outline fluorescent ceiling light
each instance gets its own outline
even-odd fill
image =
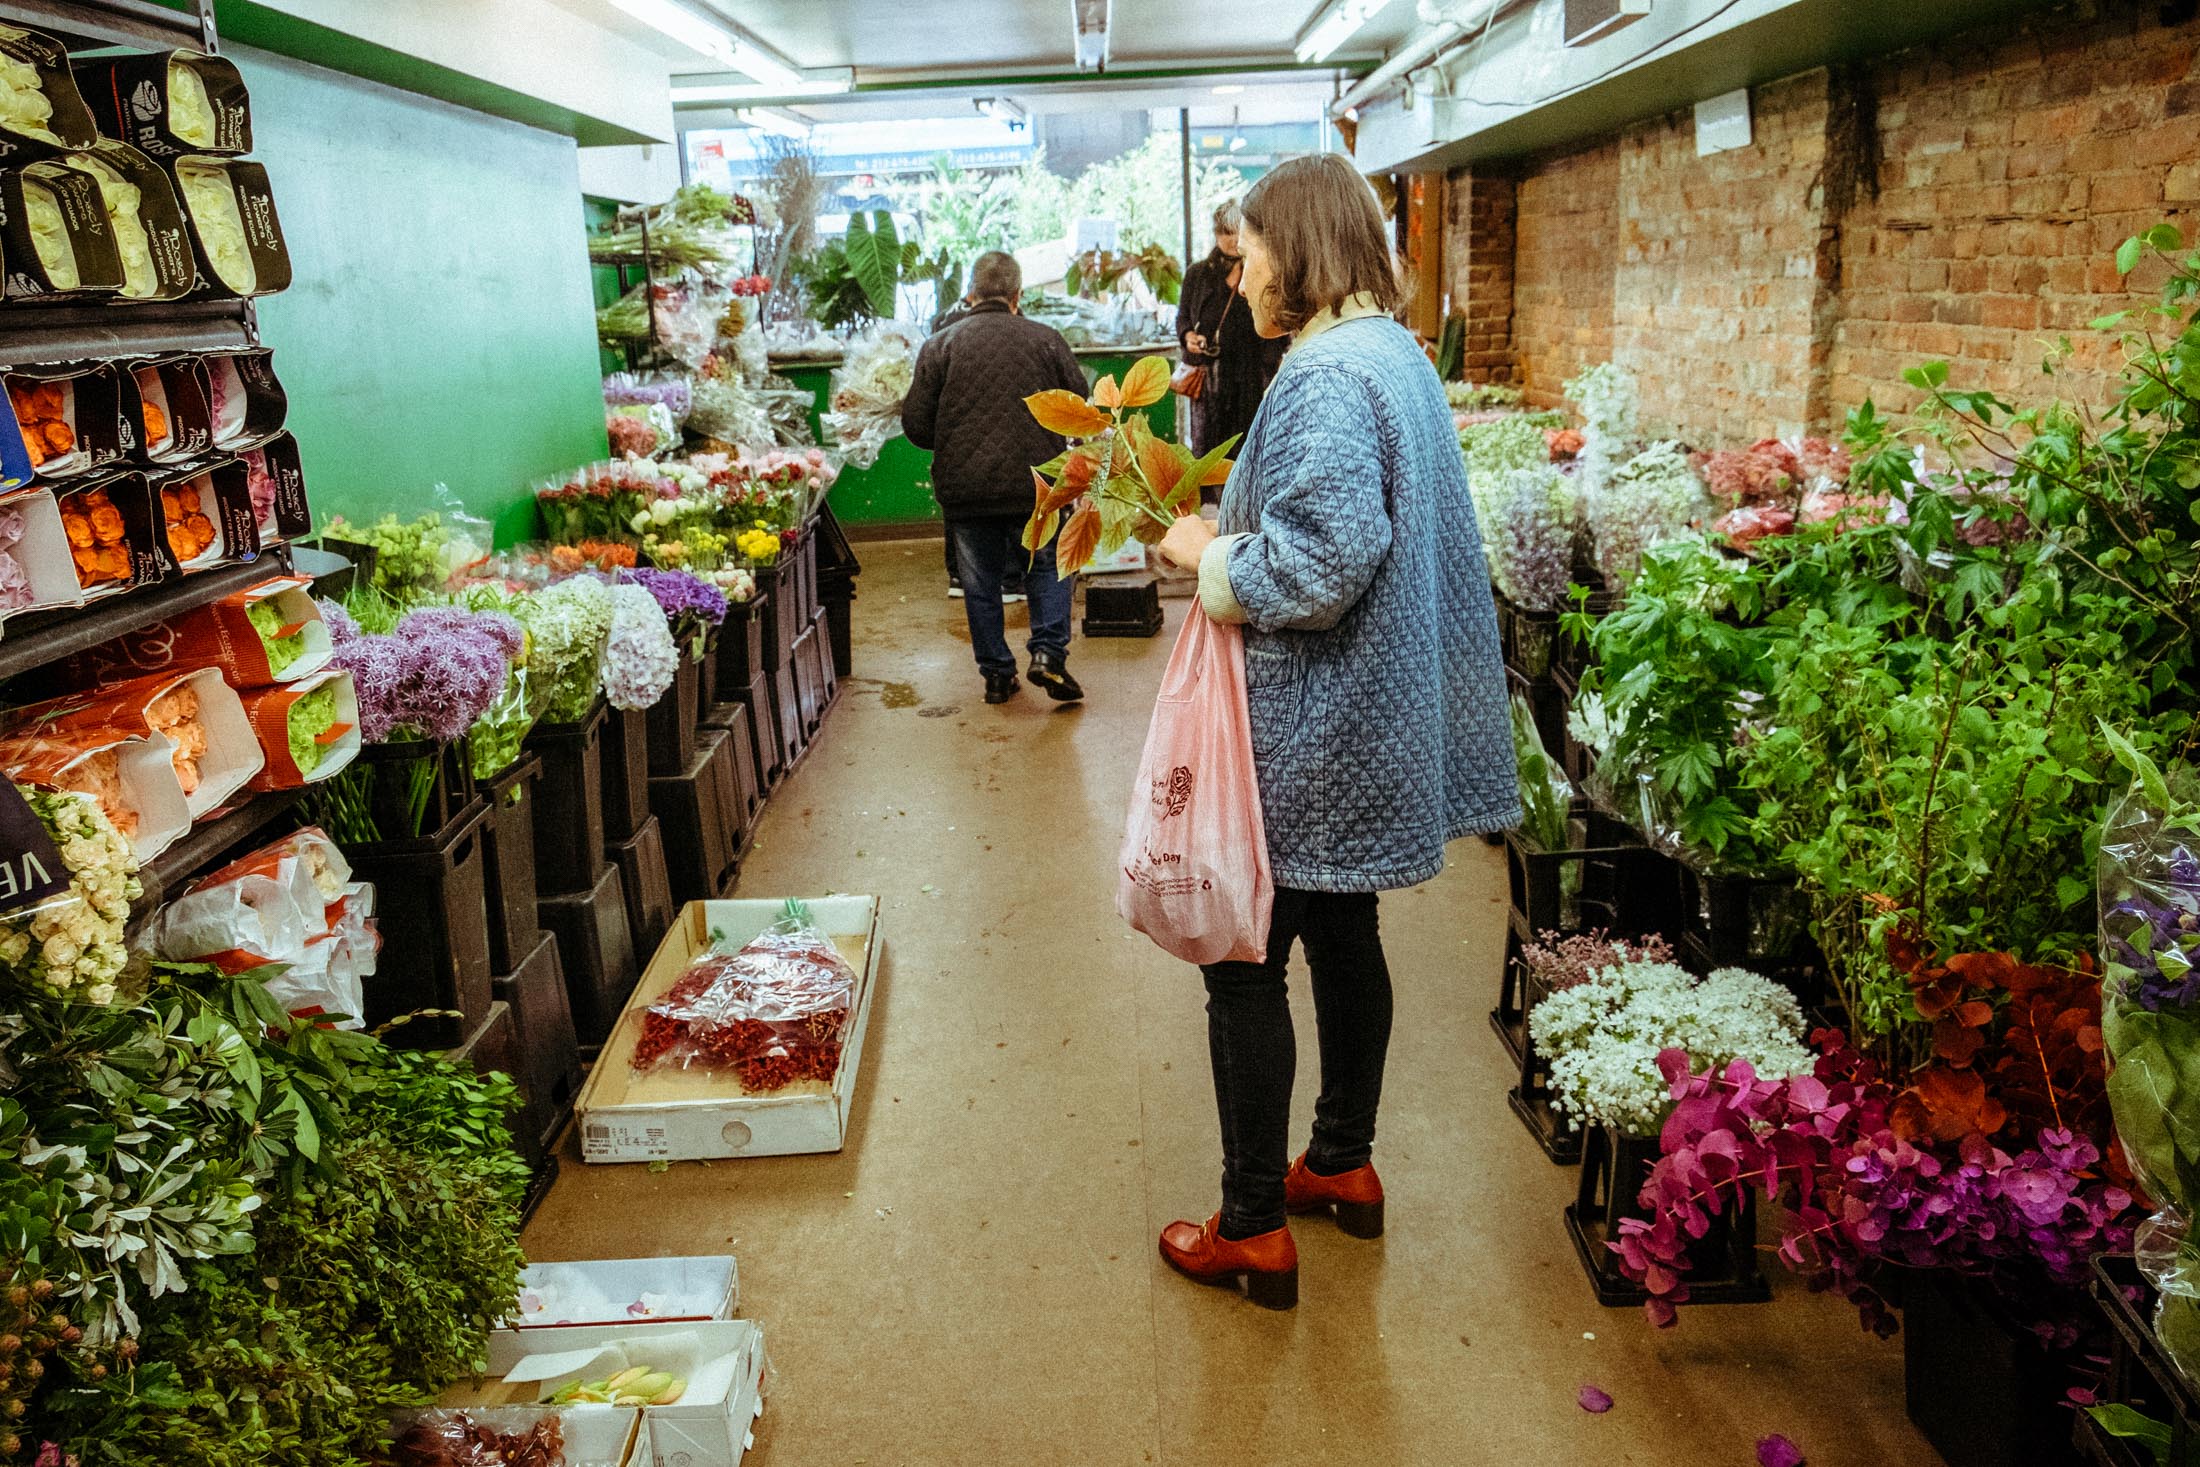
[[[853,68],[843,68],[836,71],[803,74],[791,85],[757,82],[738,84],[701,84],[672,87],[670,95],[674,105],[756,102],[784,98],[844,95],[855,91]]]
[[[736,117],[745,125],[754,129],[792,138],[807,138],[813,130],[813,123],[782,108],[745,108],[737,111]]]
[[[803,77],[795,67],[742,36],[721,21],[706,16],[674,0],[610,0],[617,8],[695,51],[759,81],[785,88],[799,83]]]
[[[1247,146],[1247,139],[1241,135],[1233,137],[1228,145],[1228,151],[1233,153],[1241,151]]]
[[[1247,88],[1241,84],[1225,84],[1212,87],[1212,95],[1234,95],[1243,93]]]
[[[1300,38],[1295,47],[1295,56],[1301,64],[1315,64],[1326,60],[1347,43],[1377,14],[1389,4],[1391,0],[1332,0],[1328,6]]]
[[[1103,70],[1108,58],[1110,41],[1109,34],[1111,0],[1070,0],[1073,21],[1075,58],[1080,70]]]

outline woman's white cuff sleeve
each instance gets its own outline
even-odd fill
[[[1203,552],[1199,566],[1199,589],[1202,606],[1211,620],[1221,624],[1241,624],[1247,620],[1247,613],[1237,598],[1229,580],[1228,565],[1230,554],[1245,535],[1234,534],[1217,537]]]

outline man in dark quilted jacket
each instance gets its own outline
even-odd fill
[[[1058,575],[1052,544],[1032,557],[1020,543],[1034,503],[1032,469],[1063,452],[1066,440],[1040,426],[1023,401],[1032,394],[1058,387],[1084,396],[1089,387],[1082,369],[1060,332],[1020,315],[1021,271],[1013,256],[994,251],[980,257],[973,268],[968,312],[927,339],[917,358],[913,383],[903,403],[903,428],[914,445],[933,451],[932,482],[960,572],[966,616],[988,704],[1007,703],[1019,691],[1016,662],[1003,631],[1003,579],[1028,564],[1024,582],[1030,606],[1029,679],[1059,703],[1079,701],[1084,693],[1065,667],[1072,622],[1073,585]]]

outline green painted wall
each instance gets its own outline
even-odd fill
[[[286,388],[316,517],[417,513],[431,506],[436,484],[448,484],[472,512],[495,520],[501,544],[533,534],[532,482],[607,454],[575,143],[572,139],[239,46],[230,51],[251,86],[257,158],[268,166],[297,276],[291,290],[260,302],[262,329]]]

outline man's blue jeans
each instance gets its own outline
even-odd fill
[[[1030,565],[1024,579],[1030,614],[1029,652],[1065,657],[1070,643],[1074,587],[1070,581],[1056,576],[1056,550],[1051,543],[1033,558],[1022,546],[1025,515],[956,518],[948,523],[964,594],[964,605],[976,661],[986,674],[1013,674],[1018,668],[1005,636],[1003,622],[1003,580],[1013,571]]]

